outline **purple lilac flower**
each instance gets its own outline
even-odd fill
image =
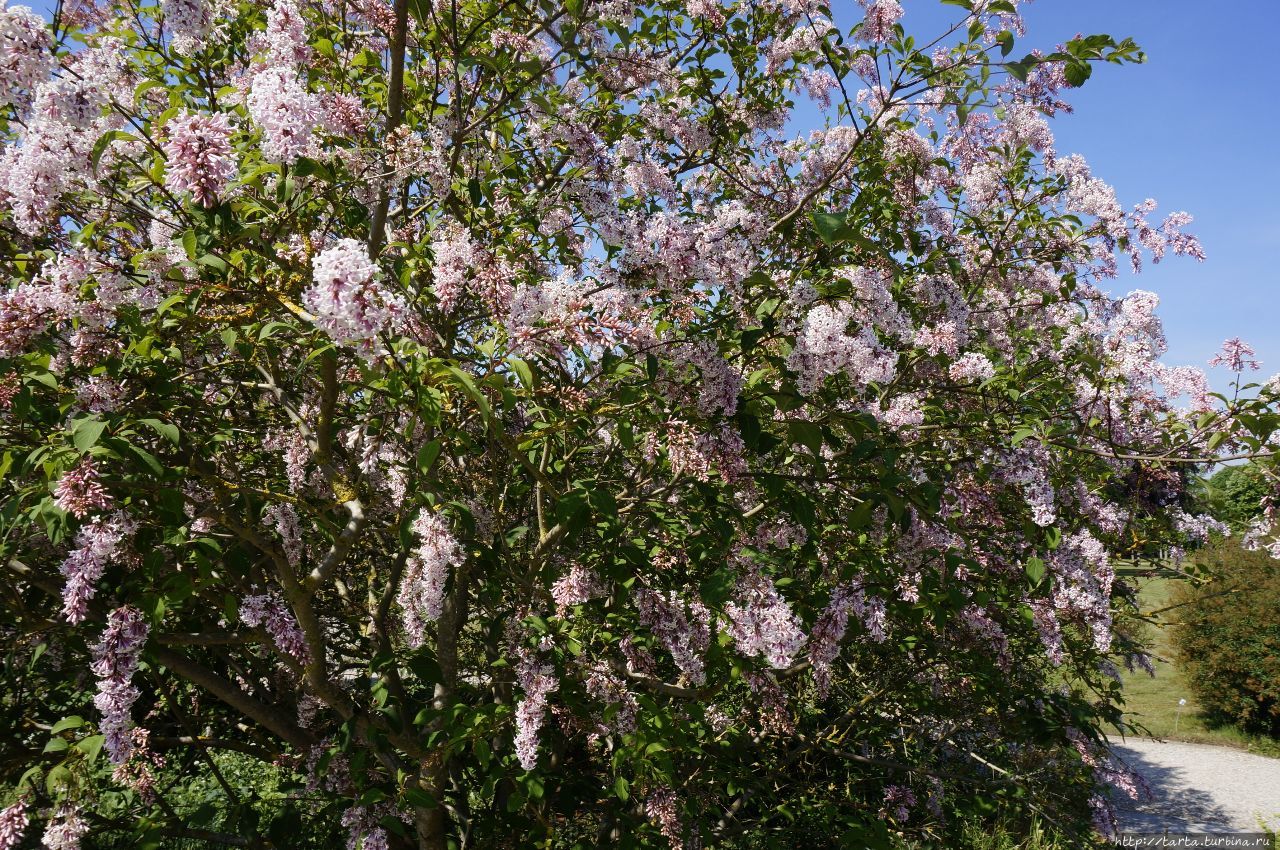
[[[231,142],[232,128],[225,114],[204,115],[187,112],[171,119],[166,126],[170,138],[162,145],[167,160],[166,187],[176,193],[190,192],[194,201],[207,208],[215,207],[218,197],[237,173]]]
[[[55,506],[79,518],[83,518],[92,513],[110,508],[112,504],[111,499],[99,482],[96,469],[91,459],[86,457],[81,463],[64,473],[55,490]]]
[[[425,640],[426,623],[436,621],[443,611],[444,591],[450,568],[462,562],[463,552],[443,516],[430,510],[423,510],[413,523],[413,532],[420,542],[407,561],[399,590],[398,600],[403,612],[404,627],[411,643],[417,646]]]
[[[98,692],[93,701],[102,716],[100,728],[105,737],[105,746],[113,764],[118,765],[128,760],[133,751],[131,707],[139,695],[138,689],[131,684],[131,679],[138,666],[140,655],[150,630],[139,610],[124,605],[112,612],[99,642],[92,648],[93,660],[90,668],[98,678]]]
[[[310,658],[310,653],[303,633],[292,613],[278,595],[271,593],[250,596],[245,598],[240,605],[239,612],[240,619],[247,625],[253,628],[263,627],[279,650],[292,657],[302,664],[306,664]]]

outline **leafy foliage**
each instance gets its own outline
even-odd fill
[[[1203,488],[1198,494],[1202,502],[1202,509],[1230,526],[1234,532],[1244,531],[1262,516],[1264,499],[1270,494],[1272,488],[1262,470],[1253,465],[1233,465],[1223,467],[1204,481]]]
[[[1231,539],[1214,543],[1197,554],[1197,564],[1212,577],[1208,582],[1181,585],[1171,604],[1182,606],[1174,641],[1184,678],[1211,720],[1237,725],[1245,731],[1280,736],[1280,623],[1274,615],[1280,600],[1280,563],[1263,552],[1248,551]]]

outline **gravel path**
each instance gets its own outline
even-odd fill
[[[1280,822],[1280,760],[1224,747],[1152,740],[1141,738],[1111,741],[1113,752],[1147,781],[1153,792],[1153,799],[1136,803],[1125,798],[1117,799],[1116,806],[1122,832],[1256,832],[1260,830],[1259,816],[1274,830]]]

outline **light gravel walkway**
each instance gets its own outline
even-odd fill
[[[1154,794],[1152,800],[1133,802],[1120,795],[1115,802],[1121,830],[1128,832],[1260,832],[1259,816],[1264,819],[1271,830],[1280,826],[1280,760],[1224,747],[1136,738],[1111,741],[1114,754],[1145,779]]]

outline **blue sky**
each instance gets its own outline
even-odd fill
[[[1173,256],[1135,277],[1126,270],[1112,284],[1113,295],[1140,288],[1158,293],[1169,344],[1168,363],[1204,366],[1226,337],[1239,336],[1254,347],[1264,367],[1256,375],[1263,378],[1280,372],[1280,281],[1275,251],[1280,244],[1280,163],[1274,143],[1280,135],[1280,115],[1274,108],[1275,36],[1280,30],[1280,3],[1275,0],[1230,0],[1219,5],[1187,0],[1037,0],[1023,9],[1028,31],[1013,53],[1019,57],[1033,47],[1050,48],[1078,33],[1132,37],[1147,53],[1146,65],[1099,66],[1090,80],[1070,97],[1076,111],[1052,122],[1060,154],[1080,153],[1091,163],[1094,174],[1112,184],[1126,208],[1151,196],[1160,203],[1158,213],[1184,209],[1196,218],[1189,230],[1201,238],[1208,256],[1204,263]],[[903,0],[905,29],[929,34],[945,8],[934,0]],[[1214,388],[1225,393],[1232,376],[1222,370],[1209,370]]]

